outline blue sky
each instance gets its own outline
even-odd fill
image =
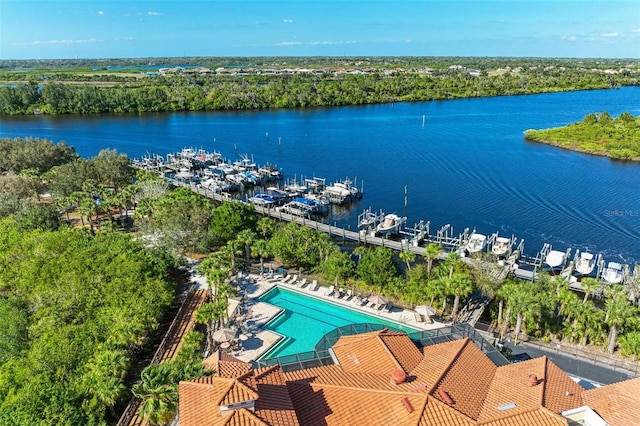
[[[511,56],[640,58],[640,0],[627,1],[607,0],[502,0],[498,1],[468,0],[367,1],[363,0],[228,1],[64,0],[35,1],[29,0],[0,0],[0,59],[38,59],[201,56]]]

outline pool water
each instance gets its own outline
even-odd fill
[[[265,359],[311,351],[324,335],[336,328],[350,324],[365,323],[381,324],[393,329],[411,333],[418,330],[394,322],[388,321],[376,315],[369,315],[343,306],[285,289],[276,287],[260,297],[260,301],[265,302],[284,309],[282,313],[266,324],[264,328],[286,336],[286,339],[263,357]]]

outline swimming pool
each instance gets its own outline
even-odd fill
[[[417,331],[417,329],[386,320],[376,315],[370,315],[347,308],[347,307],[278,287],[277,286],[263,295],[259,300],[284,309],[284,311],[264,326],[264,328],[286,336],[284,341],[261,358],[266,359],[305,352],[313,350],[318,341],[327,333],[338,327],[360,323],[370,323],[381,324],[393,329],[411,333]]]

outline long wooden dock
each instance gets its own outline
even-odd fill
[[[369,232],[358,232],[349,230],[314,220],[290,214],[276,209],[253,205],[256,212],[262,215],[271,217],[281,221],[293,222],[327,234],[331,237],[339,238],[356,242],[359,244],[367,244],[385,247],[399,252],[406,251],[410,251],[418,255],[424,255],[425,248],[406,239],[393,240],[373,235]],[[198,186],[186,184],[176,180],[169,180],[174,186],[188,186],[194,191],[208,198],[220,203],[231,201],[243,201],[234,198],[227,194],[212,191]],[[496,266],[495,271],[495,275],[497,279],[502,279],[506,277],[509,271],[509,267],[502,267]],[[434,236],[433,241],[441,244],[448,230],[443,228]],[[447,257],[448,252],[444,251],[438,256],[441,261]],[[464,257],[460,259],[470,265],[472,264],[472,259]]]

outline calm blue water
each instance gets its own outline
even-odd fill
[[[343,306],[299,294],[285,289],[275,288],[263,296],[260,300],[279,307],[286,311],[263,328],[282,334],[291,338],[287,343],[276,348],[273,352],[269,354],[269,358],[295,354],[312,350],[325,334],[339,327],[351,324],[364,323],[371,323],[380,324],[409,333],[415,332],[416,329],[399,325],[385,320],[377,316],[367,315],[360,312],[348,309]]]
[[[114,148],[135,158],[149,152],[163,154],[187,147],[200,147],[221,152],[230,159],[245,153],[254,156],[256,162],[278,164],[287,176],[324,177],[331,181],[349,176],[364,184],[365,196],[352,210],[336,212],[333,218],[338,224],[355,228],[357,215],[366,207],[404,214],[404,187],[408,193],[407,213],[409,225],[423,220],[431,222],[432,232],[449,223],[457,234],[467,227],[485,234],[515,235],[525,241],[525,252],[534,255],[546,241],[562,252],[568,247],[604,253],[606,259],[627,262],[640,261],[640,165],[618,162],[523,141],[523,131],[530,128],[547,128],[579,121],[588,113],[607,111],[615,117],[624,111],[640,116],[640,86],[619,89],[448,101],[394,104],[302,110],[278,110],[243,112],[199,112],[159,114],[56,117],[3,117],[0,123],[0,137],[35,136],[70,143],[84,156],[94,156],[103,148]]]

